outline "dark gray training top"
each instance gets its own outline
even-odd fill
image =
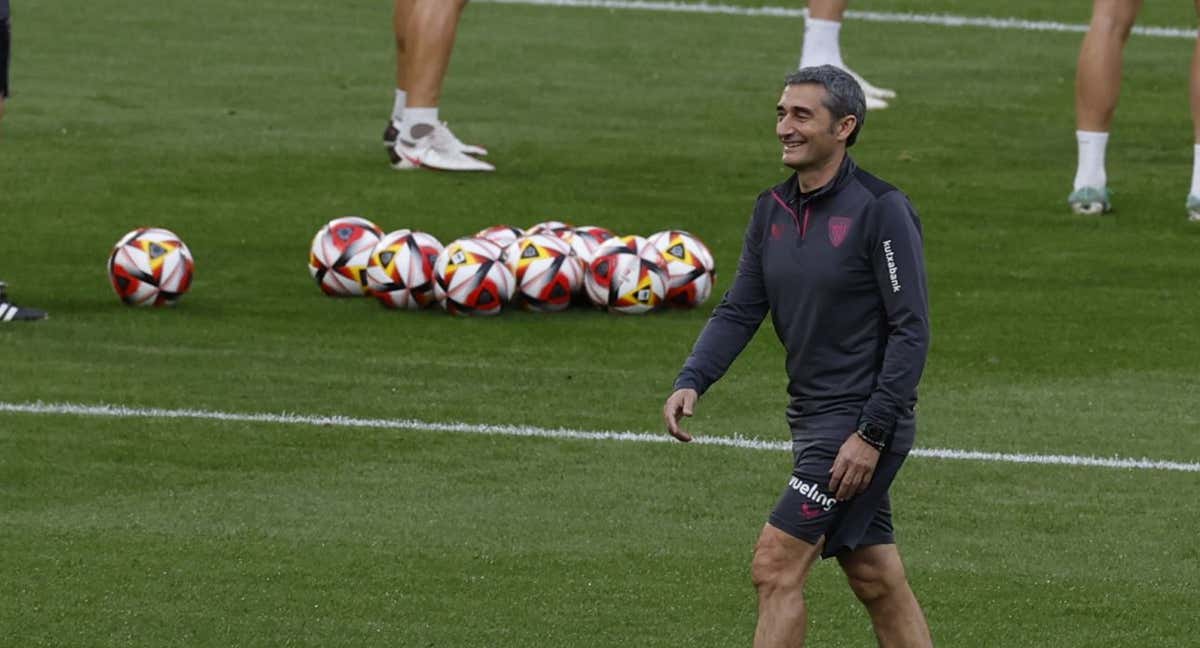
[[[862,420],[895,430],[891,451],[908,452],[914,442],[916,390],[926,359],[930,336],[921,226],[915,210],[901,191],[861,169],[847,155],[833,181],[810,194],[800,194],[796,175],[758,196],[733,284],[714,310],[675,383],[675,388],[693,388],[702,394],[722,376],[753,335],[769,310],[778,336],[785,348],[790,400],[787,414],[795,444],[844,442]]]
[[[10,16],[9,0],[0,0],[0,22],[6,19]]]

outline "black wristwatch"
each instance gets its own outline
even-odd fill
[[[882,452],[890,439],[891,435],[889,431],[878,425],[865,420],[859,424],[856,432],[857,436],[878,450]]]

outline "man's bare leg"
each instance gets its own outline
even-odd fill
[[[466,144],[457,139],[440,118],[438,107],[444,80],[453,50],[458,24],[467,0],[397,0],[394,21],[397,49],[397,104],[404,95],[404,105],[400,119],[394,119],[385,135],[385,141],[392,140],[389,156],[395,169],[431,168],[446,171],[493,171],[494,166],[469,156],[487,154],[487,150],[477,145]]]
[[[806,612],[803,594],[804,585],[813,564],[819,556],[823,542],[813,545],[798,539],[768,524],[763,529],[756,545],[752,566],[752,579],[758,593],[758,620],[754,640],[754,648],[798,648],[803,646],[806,628]]]
[[[1082,44],[1078,61],[1076,81],[1076,124],[1079,131],[1108,132],[1116,109],[1120,86],[1123,50],[1143,0],[1094,0],[1093,12],[1089,27]]]
[[[851,72],[862,86],[869,111],[888,107],[887,99],[896,97],[895,91],[874,86],[851,70],[843,60],[840,47],[840,30],[849,0],[809,0],[802,51],[799,67],[817,66],[828,64]]]
[[[412,0],[405,32],[405,68],[402,79],[399,72],[397,81],[405,83],[409,107],[437,107],[439,101],[444,79],[452,54],[458,23],[467,0]]]
[[[1078,156],[1077,168],[1068,202],[1075,213],[1090,215],[1102,213],[1110,210],[1105,159],[1110,128],[1117,104],[1120,86],[1123,50],[1143,0],[1094,0],[1092,17],[1081,47],[1077,67],[1075,100]]]
[[[394,0],[393,27],[396,54],[395,77],[395,88],[393,108],[390,119],[383,135],[384,144],[389,147],[394,146],[407,102],[406,62],[407,58],[407,26],[414,0]]]
[[[406,71],[407,47],[407,26],[415,0],[394,0],[393,28],[396,48],[396,62],[395,85],[396,89],[407,92]]]
[[[1187,202],[1188,217],[1189,221],[1200,223],[1200,39],[1198,39],[1195,47],[1192,61],[1190,83],[1190,103],[1194,132],[1194,158],[1192,179]],[[1195,0],[1196,16],[1200,19],[1200,0]]]
[[[809,0],[808,7],[809,16],[813,18],[832,21],[841,22],[848,4],[848,0]]]
[[[839,555],[838,559],[855,594],[868,610],[879,644],[883,648],[932,648],[932,640],[928,626],[919,604],[908,583],[900,556],[895,544],[869,546]]]

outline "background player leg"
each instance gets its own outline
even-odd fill
[[[451,171],[492,171],[493,166],[469,156],[487,154],[484,148],[460,142],[439,118],[438,107],[444,79],[453,49],[459,20],[466,4],[466,0],[412,0],[402,36],[397,37],[398,48],[403,48],[403,72],[398,72],[398,82],[405,83],[406,101],[392,158],[395,168],[410,168],[422,166]]]
[[[932,647],[931,635],[922,611],[907,581],[902,562],[896,544],[866,546],[837,556],[855,594],[868,610],[880,646],[884,648],[921,648]]]
[[[1190,103],[1194,129],[1194,159],[1192,180],[1186,205],[1189,221],[1200,222],[1200,38],[1196,43],[1192,62],[1190,86]],[[1198,18],[1200,18],[1200,0],[1196,0],[1195,5]]]
[[[391,147],[395,144],[407,99],[406,62],[406,51],[407,47],[406,28],[414,0],[394,0],[393,27],[396,51],[395,91],[392,115],[384,134],[385,145]]]
[[[1067,200],[1074,212],[1082,214],[1097,214],[1111,210],[1105,165],[1105,155],[1111,123],[1116,109],[1120,86],[1123,49],[1143,0],[1095,0],[1090,25],[1082,44],[1078,61],[1076,83],[1076,102],[1078,161],[1072,192]]]
[[[448,68],[456,36],[457,25],[466,4],[465,0],[413,0],[406,28],[407,52],[405,78],[409,95],[407,107],[424,108],[436,108],[439,102],[445,75]]]
[[[790,648],[803,646],[806,627],[806,613],[803,590],[808,575],[821,550],[822,542],[812,546],[768,524],[763,529],[756,545],[752,566],[752,579],[758,593],[758,619],[754,641],[754,648]]]
[[[889,106],[886,100],[896,97],[895,91],[876,87],[848,68],[842,57],[840,47],[840,31],[848,0],[810,0],[808,4],[808,14],[805,21],[805,30],[799,67],[817,66],[827,64],[846,70],[852,74],[863,89],[868,109],[881,109]]]

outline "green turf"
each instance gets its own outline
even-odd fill
[[[659,406],[709,309],[626,319],[581,311],[551,317],[512,313],[488,321],[386,311],[365,300],[327,300],[303,267],[311,233],[333,216],[358,213],[390,228],[421,227],[446,241],[492,224],[562,219],[644,234],[672,226],[695,231],[714,248],[721,290],[729,283],[754,195],[783,176],[770,128],[780,80],[799,54],[800,20],[472,4],[465,15],[442,109],[462,139],[488,144],[499,173],[473,177],[389,171],[378,139],[392,100],[388,3],[178,2],[113,2],[72,5],[17,3],[13,91],[0,142],[0,273],[20,301],[50,310],[52,319],[36,326],[4,326],[0,401],[78,402],[657,431]],[[706,448],[559,442],[266,425],[129,421],[0,414],[0,635],[8,645],[378,645],[497,646],[746,645],[755,614],[746,572],[751,543],[787,472],[786,455]],[[1064,209],[1074,166],[1072,82],[1080,35],[847,22],[846,58],[871,80],[901,92],[891,109],[870,115],[855,158],[908,192],[925,222],[935,342],[922,386],[920,445],[982,450],[1135,456],[1191,462],[1200,457],[1199,229],[1182,218],[1192,159],[1187,94],[1189,40],[1133,37],[1108,163],[1118,212],[1103,219],[1077,219]],[[895,486],[902,546],[940,646],[1188,646],[1197,632],[1194,475],[997,465],[912,459]],[[113,297],[102,268],[111,243],[139,224],[173,228],[197,255],[196,284],[176,310],[130,311]],[[727,376],[701,403],[694,431],[785,439],[783,357],[767,325]],[[813,645],[870,645],[865,617],[828,564],[812,581]],[[882,0],[853,7],[1086,21],[1086,8],[1035,2],[1001,9],[978,0],[919,3]],[[1146,24],[1191,26],[1191,7],[1147,7]]]
[[[18,645],[164,645],[632,645],[741,645],[753,628],[752,601],[746,565],[749,547],[787,467],[786,453],[608,443],[531,441],[262,425],[91,421],[14,416],[2,441],[20,459],[4,458],[4,568],[10,605],[0,606],[0,621]],[[1190,608],[1200,552],[1177,544],[1176,533],[1195,516],[1173,499],[1195,483],[1192,476],[1048,468],[1032,469],[914,459],[893,491],[913,582],[944,645],[1007,646],[1019,635],[1022,645],[1188,645],[1195,626],[1168,621]],[[870,634],[834,567],[817,570],[812,604],[814,645],[867,645]],[[1094,478],[1085,494],[1068,487],[1082,476]],[[1133,544],[1123,529],[1138,530]]]

